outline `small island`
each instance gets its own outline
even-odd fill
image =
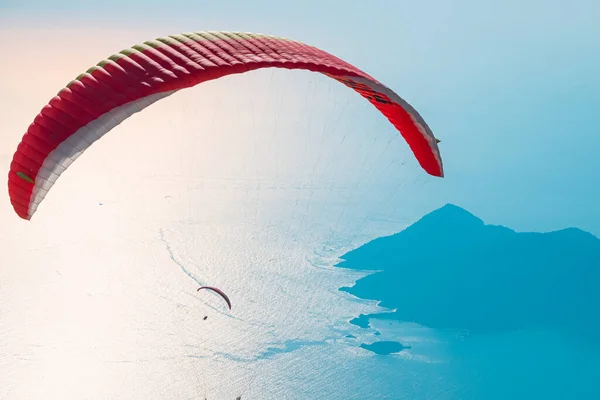
[[[380,341],[370,344],[361,344],[360,347],[367,350],[379,355],[387,355],[391,354],[398,353],[405,349],[410,349],[410,346],[403,346],[401,343],[392,341]]]

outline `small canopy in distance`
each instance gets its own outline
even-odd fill
[[[213,291],[221,296],[226,302],[228,306],[229,310],[231,310],[231,304],[230,300],[226,294],[221,290],[217,288],[208,286],[203,286],[197,289],[197,291],[200,291],[202,289],[207,289]]]

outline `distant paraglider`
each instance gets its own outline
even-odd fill
[[[229,310],[231,310],[231,304],[230,300],[226,294],[224,292],[217,288],[208,286],[203,286],[197,289],[197,291],[199,291],[203,289],[207,289],[213,291],[221,296],[226,302],[228,306]],[[208,319],[206,318],[208,317],[204,317],[204,320]]]

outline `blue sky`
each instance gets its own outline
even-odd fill
[[[357,2],[329,0],[294,2],[265,0],[213,2],[183,1],[44,1],[0,0],[0,25],[5,27],[50,26],[96,26],[103,29],[137,27],[155,31],[157,36],[185,31],[214,29],[252,31],[291,37],[323,48],[355,64],[392,88],[416,106],[441,140],[447,178],[432,185],[431,193],[444,202],[452,202],[468,209],[490,223],[503,224],[519,230],[550,230],[574,225],[600,236],[600,189],[598,185],[596,152],[599,146],[600,71],[600,3],[591,0],[559,1],[383,1]]]

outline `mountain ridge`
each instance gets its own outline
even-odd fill
[[[357,281],[354,286],[339,289],[364,299],[380,300],[380,305],[396,310],[388,315],[376,314],[368,316],[361,315],[355,322],[365,327],[365,318],[390,318],[442,329],[464,329],[479,332],[490,332],[515,329],[540,328],[557,328],[562,330],[600,333],[600,319],[592,311],[600,306],[600,291],[595,290],[600,284],[600,239],[578,228],[567,228],[546,233],[530,232],[518,232],[500,225],[488,225],[480,218],[456,205],[448,204],[427,214],[405,229],[393,235],[379,238],[343,255],[337,267],[351,269],[377,271]]]

